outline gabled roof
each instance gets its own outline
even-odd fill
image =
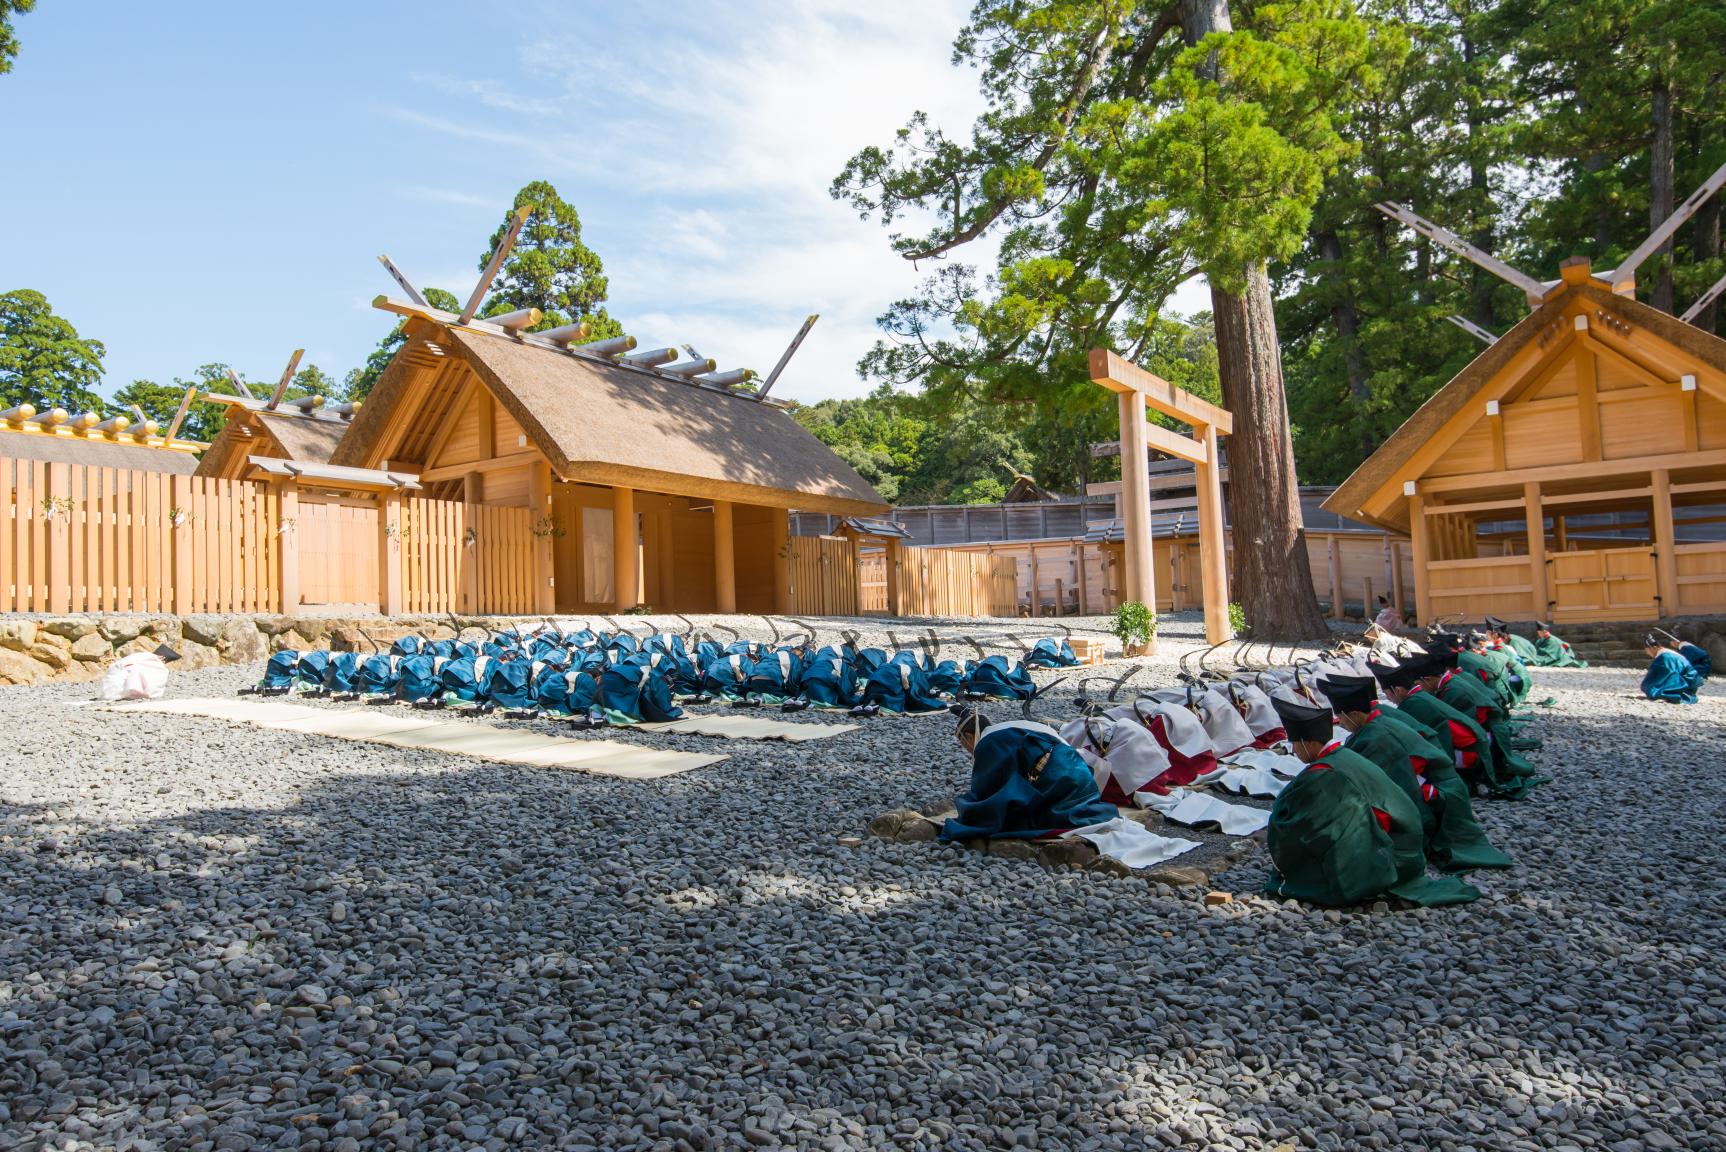
[[[248,456],[278,454],[281,458],[310,463],[327,463],[350,426],[350,422],[332,412],[317,411],[305,413],[293,408],[265,410],[262,401],[241,402],[229,400],[226,422],[204,455],[198,474],[206,476],[237,475],[244,471],[244,461]],[[259,431],[274,442],[271,452],[261,451]]]
[[[564,480],[839,514],[869,514],[886,510],[886,502],[848,465],[776,405],[687,383],[658,373],[567,352],[477,328],[439,324],[436,343],[463,360]],[[361,467],[373,466],[372,452],[393,425],[416,415],[400,409],[413,398],[405,372],[395,371],[407,357],[425,354],[426,340],[414,339],[403,345],[330,462]]]
[[[1530,344],[1564,317],[1564,309],[1580,296],[1590,304],[1648,332],[1721,372],[1726,372],[1726,341],[1628,296],[1618,296],[1593,280],[1578,283],[1561,283],[1540,305],[1421,405],[1323,504],[1324,509],[1342,517],[1362,519],[1361,508],[1455,417],[1469,409],[1481,392]]]

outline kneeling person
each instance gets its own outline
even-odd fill
[[[1025,719],[992,725],[979,709],[960,707],[956,737],[974,759],[969,789],[956,800],[956,816],[946,821],[939,838],[945,841],[978,837],[1036,838],[1111,821],[1120,816],[1115,807],[1102,801],[1091,766],[1049,726]]]
[[[1318,904],[1342,906],[1389,894],[1424,905],[1462,903],[1478,898],[1478,891],[1453,877],[1435,878],[1427,875],[1421,811],[1378,765],[1331,739],[1332,711],[1273,696],[1273,702],[1284,723],[1293,751],[1308,767],[1285,787],[1274,802],[1266,840],[1274,866],[1266,891]]]

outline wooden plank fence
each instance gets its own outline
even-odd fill
[[[277,502],[256,484],[62,463],[0,458],[0,611],[140,613],[271,612],[280,610],[278,514]]]
[[[407,498],[392,519],[372,500],[279,490],[259,483],[0,457],[0,611],[48,613],[276,613],[324,603],[421,613],[526,614],[533,610],[533,546],[529,510]],[[296,604],[283,605],[284,565],[290,567]]]
[[[790,537],[789,576],[792,615],[800,616],[854,616],[860,614],[858,561],[853,542],[847,539],[826,537]],[[885,611],[884,593],[881,611]]]

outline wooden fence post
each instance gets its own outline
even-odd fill
[[[192,499],[192,476],[175,475],[171,477],[169,519],[172,530],[167,578],[172,591],[171,608],[176,615],[190,615],[193,611],[192,578],[193,561],[192,530],[190,515]],[[286,547],[285,541],[277,552]]]
[[[1333,533],[1328,539],[1328,553],[1331,594],[1331,618],[1340,620],[1344,618],[1343,585],[1338,539]]]
[[[537,532],[537,526],[543,521],[549,525],[552,519],[552,479],[548,462],[541,458],[531,465],[529,479],[529,502],[532,509],[529,528],[535,531],[533,539],[533,587],[531,601],[536,614],[545,616],[555,613],[555,571],[554,542],[552,534]]]
[[[380,493],[379,589],[380,593],[380,610],[384,616],[396,616],[402,614],[405,595],[403,579],[401,496],[395,492]]]
[[[50,462],[47,466],[47,482],[43,508],[37,513],[47,517],[45,580],[47,588],[47,612],[59,614],[70,612],[71,586],[70,557],[71,486],[70,465],[63,462]]]
[[[298,509],[298,484],[289,480],[277,489],[279,531],[277,552],[280,566],[278,583],[281,595],[281,612],[286,615],[297,615],[301,602],[301,564],[299,550]],[[179,561],[182,539],[186,545],[187,569],[191,567],[189,534],[183,531],[176,534],[176,567]],[[176,577],[176,602],[185,590],[177,572]],[[176,492],[182,478],[176,477]]]

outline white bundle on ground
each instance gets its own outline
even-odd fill
[[[1160,812],[1167,821],[1193,827],[1214,824],[1224,833],[1232,835],[1249,835],[1267,827],[1270,814],[1268,810],[1229,803],[1202,793],[1176,788],[1164,796],[1145,794],[1138,798],[1140,805]]]
[[[164,660],[153,653],[138,652],[124,657],[113,664],[104,675],[101,686],[102,699],[110,701],[138,699],[159,699],[164,694],[168,679],[168,669]]]
[[[1200,846],[1198,842],[1155,835],[1138,822],[1122,817],[1113,820],[1073,830],[1064,834],[1063,838],[1080,837],[1093,843],[1101,854],[1115,859],[1130,868],[1146,868],[1183,854]]]

